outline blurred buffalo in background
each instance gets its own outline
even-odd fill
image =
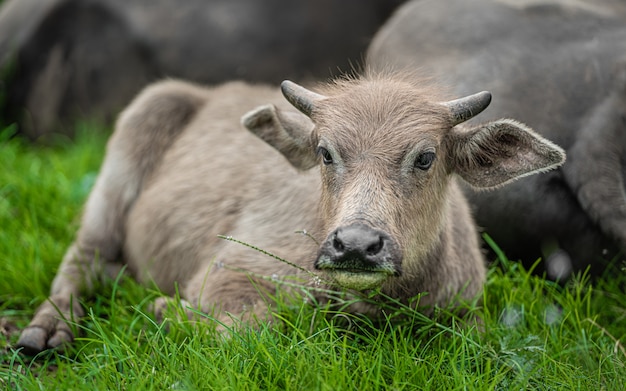
[[[571,271],[592,267],[592,272],[602,272],[607,260],[621,260],[626,246],[626,194],[624,184],[626,157],[626,2],[621,0],[578,1],[574,0],[414,0],[403,5],[376,35],[368,52],[367,63],[374,68],[419,68],[449,87],[454,94],[465,95],[486,89],[493,93],[494,102],[480,118],[487,120],[514,116],[566,149],[567,161],[560,169],[520,180],[506,187],[490,192],[478,192],[468,187],[466,191],[475,209],[477,221],[510,258],[532,264],[542,254],[547,275],[555,279],[567,277]]]
[[[374,33],[402,0],[305,0],[295,1],[273,0],[150,0],[7,0],[0,10],[0,118],[5,122],[18,122],[22,133],[34,140],[58,130],[71,135],[73,119],[80,118],[110,120],[147,83],[163,77],[181,78],[202,83],[215,83],[232,79],[276,83],[286,78],[301,80],[325,79],[362,62],[363,53]]]

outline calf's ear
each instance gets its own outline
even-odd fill
[[[513,120],[503,119],[468,129],[456,128],[451,129],[452,157],[452,169],[471,185],[477,188],[488,188],[500,186],[518,178],[556,168],[565,162],[565,153],[562,148],[542,137],[526,126]]]
[[[306,116],[299,112],[282,111],[278,109],[272,104],[261,106],[245,114],[241,119],[241,123],[254,134],[282,153],[289,162],[295,167],[300,170],[307,170],[317,165],[318,161],[312,141],[312,133],[314,126],[313,122]]]

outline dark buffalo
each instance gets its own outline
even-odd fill
[[[7,99],[3,114],[5,121],[19,121],[22,130],[33,139],[58,129],[59,122],[67,124],[77,116],[91,118],[112,118],[147,83],[162,77],[175,77],[210,84],[236,79],[277,83],[285,77],[300,79],[325,79],[338,70],[349,70],[352,62],[360,62],[371,37],[401,0],[316,0],[294,1],[270,0],[184,0],[6,0],[0,10],[0,66],[4,68],[0,95]]]
[[[481,118],[492,119],[512,116],[521,120],[566,149],[569,161],[560,169],[546,174],[529,177],[492,192],[466,191],[476,209],[477,220],[511,258],[533,262],[542,255],[548,260],[546,264],[550,277],[564,277],[569,271],[602,264],[626,249],[626,200],[624,188],[624,170],[626,137],[626,3],[621,1],[582,2],[574,1],[421,0],[404,4],[377,34],[368,52],[367,63],[375,68],[419,68],[436,74],[438,79],[459,95],[473,91],[479,87],[489,89],[497,100]]]

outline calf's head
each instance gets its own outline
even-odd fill
[[[563,151],[525,126],[512,120],[502,120],[471,127],[461,124],[486,108],[492,98],[487,91],[456,100],[443,102],[430,90],[412,81],[383,76],[370,76],[352,80],[335,81],[322,96],[286,80],[281,86],[285,98],[300,112],[282,111],[271,105],[262,106],[246,114],[241,120],[247,128],[281,152],[295,168],[306,170],[320,164],[322,186],[319,213],[325,238],[320,247],[314,267],[324,270],[341,287],[363,290],[381,286],[386,280],[402,274],[404,269],[419,270],[440,245],[442,232],[453,224],[446,217],[451,204],[459,200],[450,199],[449,185],[455,173],[477,188],[495,187],[525,175],[555,167],[564,161]]]

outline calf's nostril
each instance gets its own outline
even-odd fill
[[[381,251],[384,246],[384,239],[380,235],[377,242],[373,243],[366,248],[366,254],[370,256],[376,255],[377,254]]]
[[[338,251],[342,253],[345,249],[345,247],[342,241],[336,236],[335,236],[333,240],[333,248]]]

